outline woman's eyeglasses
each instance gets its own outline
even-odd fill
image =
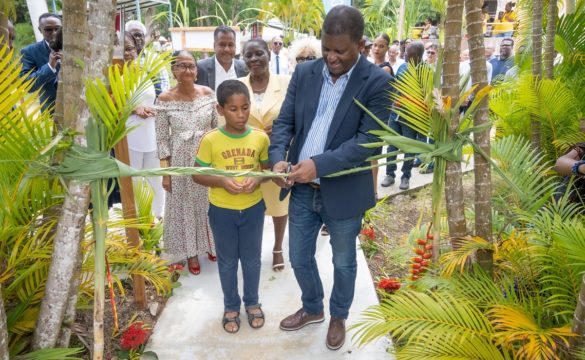
[[[196,70],[197,66],[193,64],[177,64],[173,66],[180,71],[186,71],[188,70],[192,72]]]
[[[306,57],[296,57],[296,62],[298,63],[302,63],[306,61],[311,61],[316,59],[316,56],[308,56]]]

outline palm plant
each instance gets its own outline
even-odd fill
[[[390,332],[397,343],[396,354],[401,358],[437,358],[502,359],[569,358],[569,340],[575,336],[570,327],[584,265],[585,228],[582,216],[576,207],[561,199],[538,209],[521,209],[512,203],[504,202],[497,204],[517,219],[498,230],[498,240],[492,244],[480,238],[472,237],[461,239],[458,249],[444,254],[434,274],[417,281],[413,288],[390,295],[380,305],[371,307],[364,315],[364,319],[353,327],[356,331],[354,337],[362,345]],[[519,173],[524,171],[524,178],[536,178],[535,183],[550,183],[550,176],[542,168],[543,157],[534,154],[528,142],[520,138],[507,138],[496,141],[492,151],[503,173],[518,172],[517,176],[507,176],[520,188],[524,183]],[[467,272],[467,265],[477,252],[486,249],[494,251],[494,273],[492,278],[478,266]],[[550,197],[550,192],[541,189],[547,187],[534,184],[525,191],[525,196],[533,198],[530,204],[541,204]],[[518,162],[517,157],[526,157],[527,153],[530,161]]]
[[[580,109],[582,102],[574,91],[569,88],[562,77],[553,80],[547,79],[536,80],[531,74],[521,73],[518,78],[507,82],[503,82],[494,89],[490,102],[490,108],[496,117],[497,136],[512,135],[519,135],[530,138],[530,122],[533,117],[540,122],[542,141],[542,150],[546,156],[547,160],[551,161],[559,157],[566,149],[569,141],[575,140],[575,134],[578,134],[578,119],[582,117],[582,113]]]

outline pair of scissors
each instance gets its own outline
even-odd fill
[[[288,176],[292,170],[292,163],[290,162],[288,162],[286,170],[287,176],[285,177],[284,178],[285,182],[288,182]],[[287,185],[288,187],[288,184]]]

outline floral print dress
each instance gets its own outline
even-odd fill
[[[208,220],[208,188],[195,183],[190,176],[171,176],[171,193],[166,194],[163,240],[165,252],[174,257],[179,257],[183,259],[207,253],[215,255],[215,246]],[[158,155],[160,159],[171,157],[169,166],[194,167],[196,152],[203,134],[217,126],[217,114],[215,108],[215,95],[207,95],[198,97],[192,101],[159,101],[156,105],[156,128]]]

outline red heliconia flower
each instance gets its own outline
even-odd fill
[[[428,240],[433,240],[434,238],[435,237],[431,234],[429,234],[426,236]]]
[[[368,227],[363,229],[362,229],[360,233],[365,236],[369,238],[370,240],[374,240],[375,238],[375,232],[373,228],[372,227]]]
[[[425,253],[422,255],[423,259],[430,259],[432,257],[432,253]]]
[[[416,241],[419,245],[423,246],[427,244],[427,241],[423,239],[417,239]]]
[[[422,257],[413,257],[412,256],[411,261],[417,263],[421,263],[423,261]]]
[[[378,288],[386,291],[387,292],[393,292],[399,289],[400,289],[401,285],[400,281],[396,279],[392,279],[384,278],[378,282]]]
[[[421,257],[424,253],[424,250],[420,248],[413,248],[413,250],[417,255],[421,255]]]
[[[125,350],[136,349],[145,343],[147,339],[149,334],[148,330],[144,328],[142,322],[135,322],[129,326],[127,330],[121,335],[120,344],[121,348]]]
[[[425,245],[424,249],[427,250],[432,250],[433,246],[432,244],[428,244],[426,245]]]

